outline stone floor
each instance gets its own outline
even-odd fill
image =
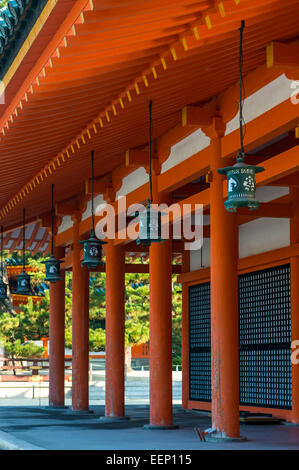
[[[152,430],[144,429],[143,425],[148,423],[149,415],[149,406],[139,405],[126,407],[127,414],[131,419],[122,423],[106,424],[100,423],[99,417],[104,415],[104,406],[91,406],[94,413],[81,415],[74,414],[68,410],[58,412],[40,407],[18,406],[10,406],[0,407],[0,448],[34,450],[42,449],[57,450],[133,450],[157,450],[161,449],[170,450],[242,450],[265,449],[271,450],[286,449],[299,450],[299,427],[287,426],[283,424],[241,425],[241,432],[248,440],[244,442],[229,442],[213,443],[201,442],[194,429],[206,430],[210,425],[210,419],[207,414],[194,411],[184,411],[178,406],[174,406],[174,422],[180,426],[176,430]]]

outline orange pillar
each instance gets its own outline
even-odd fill
[[[72,277],[72,409],[75,411],[87,411],[89,408],[89,385],[88,380],[89,358],[89,273],[87,267],[81,267],[80,255],[81,245],[78,244],[79,238],[79,220],[76,218],[73,225],[73,254]]]
[[[214,136],[211,141],[211,167],[213,178],[210,188],[210,215],[211,237],[211,349],[212,371],[212,421],[213,437],[218,438],[239,438],[240,434],[239,417],[239,360],[238,325],[238,275],[237,271],[238,255],[238,229],[236,215],[226,211],[224,206],[223,189],[223,178],[216,170],[224,166],[221,156],[221,140],[218,136]]]
[[[150,424],[145,427],[152,429],[166,429],[173,428],[172,393],[172,249],[171,240],[168,239],[162,243],[152,243],[149,250],[150,258],[150,369]]]
[[[183,282],[182,287],[182,406],[183,410],[188,408],[189,393],[189,288],[187,284]],[[189,272],[190,270],[190,251],[184,251],[182,259],[182,273]]]
[[[299,341],[299,257],[292,257],[290,261],[291,273],[290,272],[291,280],[291,341]],[[299,364],[296,364],[293,360],[292,365],[292,422],[299,425]],[[299,188],[292,188],[293,204],[293,216],[290,221],[290,239],[291,245],[299,243]],[[298,342],[296,346],[294,351],[298,349]]]
[[[62,270],[61,274],[62,280],[50,285],[50,303],[49,326],[50,351],[49,358],[49,406],[55,408],[64,408],[64,384],[65,366],[64,362],[65,352],[65,341],[64,337],[65,333],[65,274]],[[65,252],[64,248],[56,248],[53,255],[58,259],[63,257]]]
[[[106,363],[105,416],[100,419],[102,422],[121,421],[129,418],[125,416],[125,378],[124,374],[125,354],[124,334],[125,316],[125,254],[124,247],[115,245],[111,239],[106,246]]]

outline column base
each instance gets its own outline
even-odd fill
[[[59,406],[55,406],[49,405],[50,406],[46,406],[42,407],[43,409],[52,411],[52,410],[57,412],[58,411],[64,411],[69,408],[68,406],[64,405]]]
[[[101,416],[99,419],[100,422],[103,423],[113,423],[122,422],[130,420],[130,417],[126,416]]]
[[[86,415],[93,414],[94,412],[94,411],[89,409],[87,410],[78,410],[74,409],[71,407],[69,407],[67,411],[68,414],[79,415]]]
[[[145,428],[143,429],[156,430],[168,430],[177,429],[180,427],[177,425],[159,425],[147,424],[143,426]]]
[[[207,430],[203,432],[201,432],[201,433],[204,438],[204,441],[207,442],[242,442],[247,441],[247,438],[242,436],[238,437],[230,437],[225,435],[225,433],[217,431],[211,430]]]

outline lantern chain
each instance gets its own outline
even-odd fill
[[[149,170],[150,190],[150,203],[151,205],[153,201],[152,184],[152,100],[150,100],[149,103]]]
[[[239,29],[240,33],[240,42],[239,65],[239,80],[240,102],[239,111],[240,133],[240,137],[241,147],[236,160],[240,162],[244,161],[245,156],[244,147],[244,141],[243,126],[244,122],[243,109],[244,101],[243,78],[243,36],[245,25],[245,21],[242,19],[241,26]]]
[[[92,171],[92,230],[94,234],[95,232],[94,213],[94,151],[93,149],[91,153]]]
[[[55,215],[54,200],[54,184],[52,184],[52,197],[51,202],[52,206],[51,213],[52,211],[51,218],[51,236],[52,234],[51,241],[51,255],[54,256],[54,219]]]
[[[3,226],[1,226],[1,265],[2,281],[3,279],[4,274],[3,261]]]
[[[24,207],[23,212],[23,269],[25,273],[25,222],[26,214],[26,210]]]

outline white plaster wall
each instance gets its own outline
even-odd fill
[[[266,203],[274,200],[281,197],[285,196],[289,194],[289,187],[279,186],[261,186],[256,188],[256,198],[259,202],[264,203]]]
[[[161,173],[163,173],[190,157],[196,153],[202,150],[210,145],[210,139],[201,130],[197,130],[173,146],[171,147],[171,151],[170,155],[166,161],[162,165]]]
[[[106,205],[106,203],[103,198],[103,195],[99,195],[94,198],[94,208],[96,213],[100,211],[102,207]],[[91,200],[90,200],[87,205],[87,207],[85,211],[82,215],[82,220],[84,220],[91,216]]]
[[[284,247],[289,246],[290,242],[290,223],[289,219],[281,218],[260,218],[239,226],[239,258],[244,258],[250,256],[260,254],[269,251]],[[201,269],[201,250],[190,251],[190,271]],[[210,267],[210,239],[204,239],[202,257],[202,261],[203,267]]]
[[[209,267],[210,265],[210,239],[204,238],[203,243],[202,249],[200,250],[198,250],[190,251],[190,270],[191,272],[199,269]],[[201,250],[202,250],[202,267],[201,264]]]
[[[59,234],[67,230],[73,226],[73,223],[71,219],[71,216],[63,216],[62,221],[58,229],[58,234]]]
[[[130,174],[123,179],[122,186],[116,195],[116,199],[120,199],[119,198],[128,194],[144,184],[148,182],[148,175],[146,171],[143,167],[141,167]]]
[[[293,91],[291,88],[292,81],[290,80],[283,74],[262,88],[245,99],[243,112],[245,121],[247,123],[251,121],[290,98]],[[227,124],[226,131],[226,135],[234,131],[239,128],[239,118],[238,114]]]
[[[290,223],[289,219],[277,218],[260,218],[239,226],[239,258],[243,258],[249,256],[258,254],[280,248],[289,246],[290,242]]]

